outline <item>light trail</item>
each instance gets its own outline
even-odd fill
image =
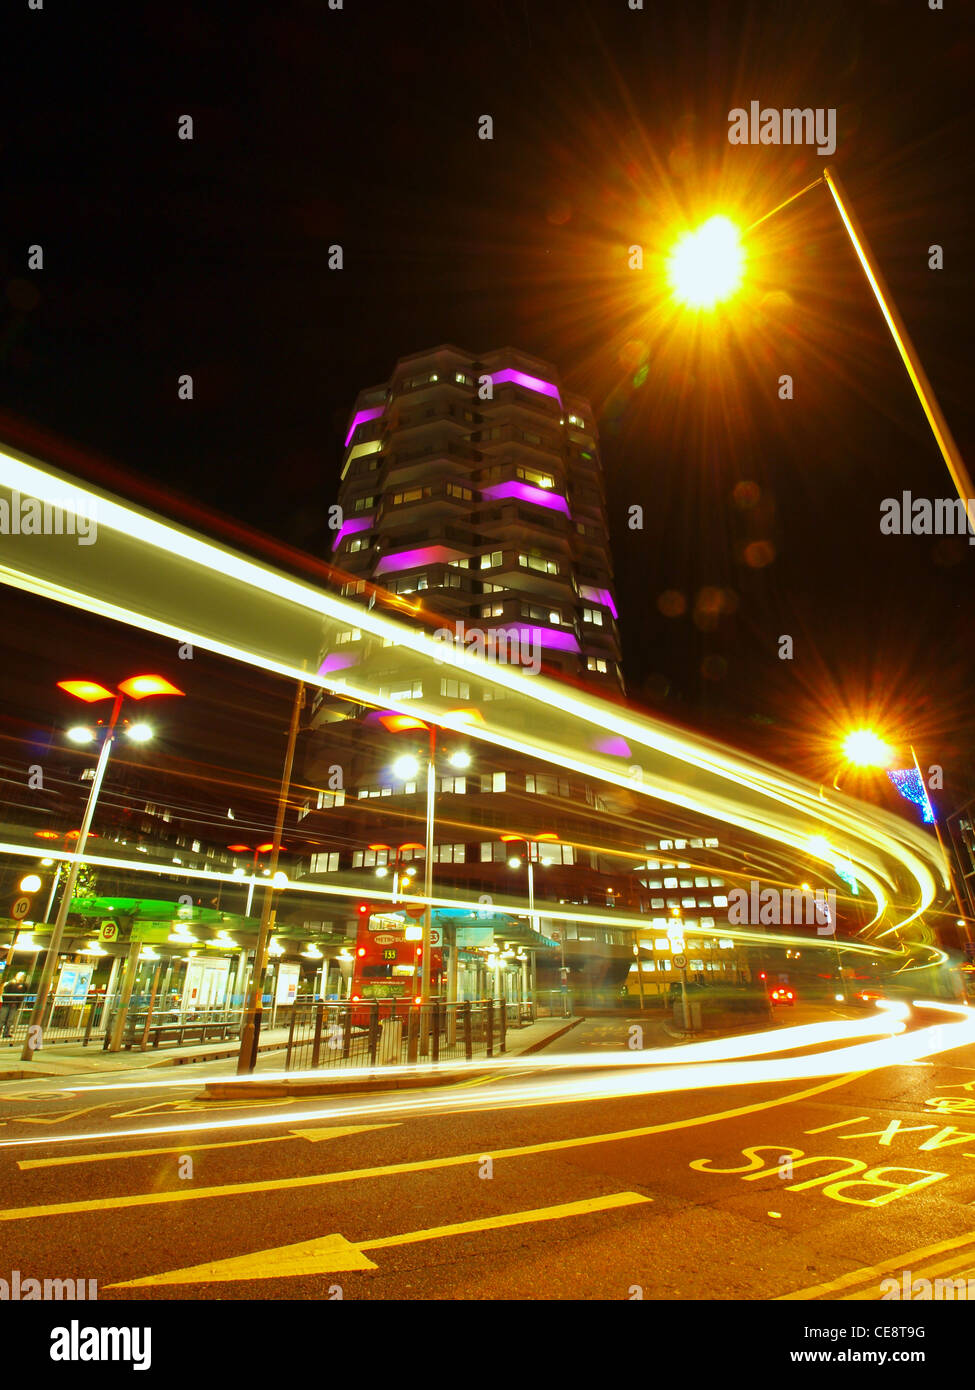
[[[237,887],[251,881],[226,871],[195,869],[85,852],[80,858],[76,852],[44,850],[47,856],[68,861],[80,860],[94,868],[112,868],[139,874],[230,884]],[[723,922],[713,927],[692,927],[685,924],[684,937],[710,939],[718,933],[724,938],[770,946],[800,946],[806,950],[819,949],[836,952],[834,937],[794,936],[762,929],[739,928]],[[652,918],[617,911],[593,912],[575,903],[566,911],[546,903],[543,916],[550,920],[625,928],[647,933],[653,933]],[[362,882],[350,885],[296,880],[275,891],[279,894],[291,893],[361,899],[365,890]],[[430,903],[435,907],[469,910],[474,918],[486,910],[480,899],[458,896],[426,898],[422,893],[415,892],[410,895],[412,905]],[[843,939],[842,952],[900,959],[901,953],[893,948]],[[522,900],[512,900],[495,894],[491,912],[510,911],[527,915],[527,904]],[[0,852],[33,859],[38,857],[38,847],[0,841]],[[391,890],[382,890],[369,884],[369,902],[402,903],[402,897],[395,901]],[[931,952],[937,958],[920,969],[943,962],[949,958],[936,947],[914,942],[914,949]],[[50,924],[24,922],[23,929],[37,931]],[[255,886],[266,885],[267,879],[254,878]],[[281,927],[281,936],[287,936],[287,928]]]
[[[0,1150],[178,1134],[183,1135],[291,1126],[322,1119],[343,1120],[361,1116],[426,1115],[573,1103],[588,1101],[774,1083],[868,1071],[904,1064],[975,1042],[975,1011],[965,1006],[933,1001],[915,1001],[915,1006],[959,1015],[959,1022],[905,1031],[902,1021],[893,1017],[881,1031],[891,1035],[810,1056],[773,1058],[757,1061],[716,1061],[658,1068],[635,1065],[616,1067],[612,1073],[581,1080],[549,1077],[493,1088],[490,1094],[468,1091],[408,1098],[392,1096],[332,1107],[319,1107],[278,1115],[248,1116],[105,1131],[2,1141]],[[861,1036],[864,1028],[855,1025],[848,1036]],[[768,1052],[782,1051],[770,1037]]]
[[[820,796],[819,786],[766,763],[548,678],[474,656],[379,611],[346,600],[198,536],[9,449],[0,449],[0,491],[15,492],[98,518],[98,544],[79,548],[51,535],[6,535],[0,580],[42,596],[313,685],[354,701],[425,718],[472,738],[575,771],[586,778],[726,824],[833,868],[838,854],[876,902],[875,922],[890,910],[892,930],[904,932],[949,886],[938,848],[921,829],[878,808],[844,798],[842,806]],[[385,639],[409,654],[417,673],[442,676],[445,666],[471,675],[500,696],[472,709],[445,711],[427,698],[397,702],[379,694],[383,657],[330,675],[323,672],[325,654],[349,651],[336,637],[351,627]],[[595,748],[610,733],[625,751],[610,755]]]
[[[905,1004],[878,1000],[878,1010],[889,1016],[889,1023],[874,1015],[864,1019],[794,1026],[771,1034],[766,1030],[733,1038],[713,1039],[675,1046],[641,1050],[622,1050],[611,1053],[533,1054],[527,1057],[498,1057],[458,1063],[458,1069],[485,1072],[587,1069],[627,1066],[636,1067],[667,1065],[683,1061],[719,1060],[790,1051],[854,1037],[903,1031],[909,1011]],[[200,1081],[236,1085],[281,1081],[336,1080],[363,1079],[365,1069],[330,1067],[326,1069],[262,1071],[256,1076],[200,1075],[194,1086]],[[171,1079],[70,1086],[71,1094],[110,1090],[136,1091],[174,1088]],[[428,1065],[394,1064],[368,1069],[368,1078],[399,1079],[411,1077],[428,1077],[438,1070]],[[452,1064],[448,1061],[440,1070],[452,1070]],[[781,1040],[780,1045],[772,1045],[772,1039]]]

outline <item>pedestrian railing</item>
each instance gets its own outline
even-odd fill
[[[56,998],[48,1003],[47,1018],[42,1029],[41,1044],[80,1042],[87,1045],[94,1033],[97,1039],[104,1024],[106,1001],[104,995],[89,995],[84,998]],[[0,1036],[16,1042],[26,1040],[37,996],[32,994],[24,997],[18,1008],[7,1012],[0,1010],[0,1020],[4,1025],[0,1031]]]
[[[451,1003],[437,1000],[423,1005],[397,1000],[364,1001],[322,1002],[310,1005],[296,1004],[291,1013],[285,1065],[288,1070],[387,1066],[400,1064],[458,1062],[505,1053],[509,1011],[519,1007],[497,999]]]

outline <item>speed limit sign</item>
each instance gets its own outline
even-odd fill
[[[27,916],[31,907],[31,899],[23,896],[15,900],[11,907],[11,915],[14,919],[21,920]]]
[[[686,967],[686,958],[682,955],[677,955],[673,957],[673,964],[675,969],[682,969]]]

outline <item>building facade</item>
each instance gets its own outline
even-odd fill
[[[350,416],[338,498],[341,517],[332,552],[342,595],[369,607],[392,595],[401,605],[397,615],[481,655],[617,697],[624,689],[598,436],[589,402],[564,391],[555,366],[510,348],[476,356],[446,345],[399,360],[389,381],[360,392]],[[459,772],[446,761],[460,739],[444,734],[437,763],[435,886],[496,904],[527,899],[530,857],[536,912],[530,926],[552,941],[561,928],[545,918],[545,904],[636,905],[633,852],[624,833],[593,846],[592,821],[606,810],[600,789],[551,764],[533,765],[500,749],[471,746],[471,764]],[[312,878],[351,870],[360,874],[364,895],[392,873],[400,881],[424,859],[425,788],[421,779],[398,779],[392,768],[401,752],[425,752],[417,735],[391,733],[380,712],[319,692],[314,702],[303,775],[312,792],[299,813],[314,839],[334,845],[310,860]],[[400,706],[414,698],[443,711],[473,710],[501,692],[448,666],[435,676],[409,652],[350,626],[324,655],[325,670],[367,669],[381,696]],[[535,952],[535,978],[540,985],[561,986],[563,969],[584,978],[587,988],[620,990],[632,959],[628,934],[607,928],[596,949],[562,967],[562,952]]]

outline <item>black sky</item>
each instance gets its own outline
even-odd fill
[[[730,147],[726,113],[736,105],[836,107],[839,139],[835,157],[964,453],[972,457],[971,96],[975,27],[952,0],[943,13],[912,3],[681,4],[491,0],[481,5],[290,2],[271,6],[145,4],[7,11],[1,159],[4,216],[0,233],[0,404],[149,480],[313,553],[327,554],[326,509],[336,496],[345,421],[357,390],[386,378],[397,357],[447,341],[478,352],[509,343],[558,363],[568,387],[593,399],[602,435],[627,682],[634,699],[672,717],[754,740],[798,769],[822,776],[833,728],[863,712],[916,735],[975,793],[972,604],[975,548],[960,540],[881,537],[878,505],[885,495],[951,496],[951,486],[883,323],[823,188],[768,225],[752,264],[764,292],[705,327],[697,355],[649,315],[642,285],[625,266],[629,244],[658,245],[720,192],[752,220],[822,171],[816,149]],[[38,610],[6,593],[8,669],[23,670],[5,704],[22,704],[44,663],[21,663]],[[52,615],[59,643],[117,641]],[[775,558],[757,569],[743,555],[750,542],[769,542]],[[725,610],[715,621],[702,612],[701,590],[719,590]],[[44,245],[44,271],[26,270],[27,246]],[[796,400],[777,400],[779,374],[794,375]],[[195,401],[177,400],[176,380],[193,373]],[[480,114],[494,116],[494,141],[475,139]],[[342,244],[346,268],[329,271],[327,248]],[[945,269],[928,270],[930,244],[944,246]],[[177,120],[193,115],[193,143],[177,139]],[[795,659],[778,660],[780,635],[794,637]],[[627,528],[630,506],[645,508],[644,530]]]

